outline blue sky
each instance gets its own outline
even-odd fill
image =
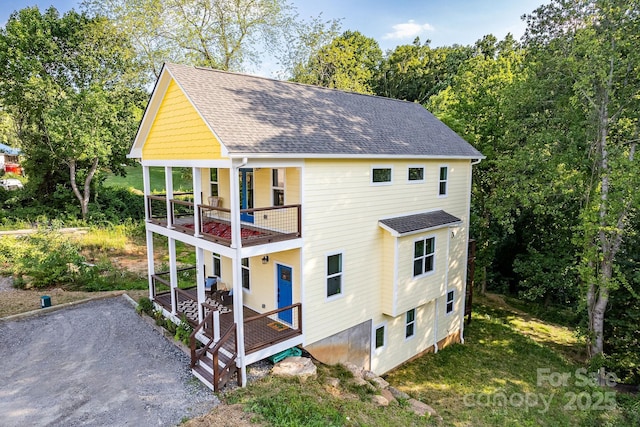
[[[397,45],[411,43],[418,35],[422,41],[430,38],[432,47],[456,44],[469,45],[490,32],[500,39],[510,32],[519,39],[525,31],[525,24],[520,18],[524,13],[529,13],[548,0],[306,0],[289,0],[297,9],[302,18],[317,16],[321,11],[324,19],[342,18],[342,30],[357,30],[369,37],[376,39],[383,50],[392,49]],[[12,11],[34,5],[44,9],[52,5],[62,12],[78,6],[81,0],[0,0],[0,22],[3,26]]]

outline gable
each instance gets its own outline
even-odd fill
[[[195,160],[222,159],[222,146],[175,80],[171,79],[167,87],[161,102],[158,107],[142,147],[142,160]],[[151,110],[145,114],[154,114]]]

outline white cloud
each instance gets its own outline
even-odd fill
[[[414,20],[410,20],[405,23],[396,24],[392,26],[393,31],[388,33],[383,36],[383,39],[403,39],[414,38],[426,32],[431,31],[435,31],[435,29],[432,25],[427,23],[421,24],[416,23]]]

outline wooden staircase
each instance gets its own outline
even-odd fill
[[[201,323],[195,328],[190,337],[191,357],[191,361],[190,365],[193,375],[201,381],[208,387],[216,393],[226,385],[235,373],[239,385],[241,385],[241,377],[238,369],[236,365],[237,353],[237,330],[235,322],[222,334],[219,340],[215,341],[213,329],[214,311],[210,311]],[[206,337],[211,337],[205,344],[196,337],[200,333]],[[198,348],[198,343],[202,344],[202,347]]]

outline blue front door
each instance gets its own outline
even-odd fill
[[[278,277],[277,290],[277,300],[278,308],[286,307],[292,304],[292,268],[277,264],[277,273]],[[292,308],[278,313],[278,318],[283,321],[289,324],[292,324]]]
[[[239,178],[240,182],[240,210],[253,209],[253,169],[245,169],[240,169],[240,174]],[[241,221],[252,223],[254,222],[254,217],[253,213],[241,212]]]

